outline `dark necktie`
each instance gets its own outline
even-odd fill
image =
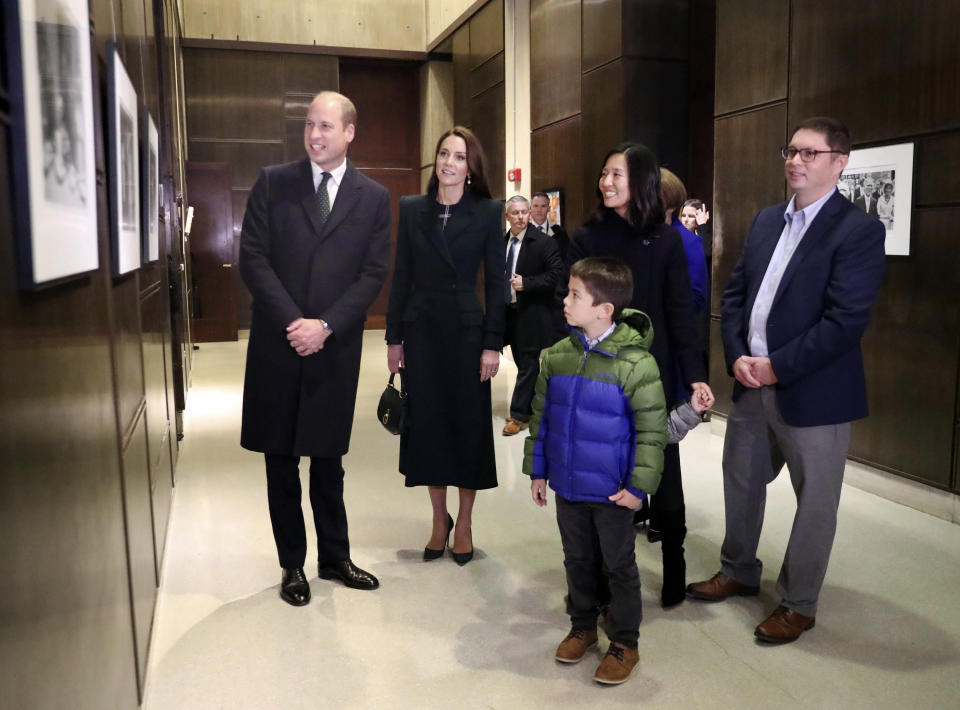
[[[546,230],[545,226],[541,225],[534,225],[537,230],[542,234],[546,234]]]
[[[332,175],[327,172],[323,172],[321,182],[318,187],[316,192],[320,209],[321,223],[325,223],[330,213],[330,206],[329,195],[327,189],[327,184]]]
[[[510,280],[512,276],[513,266],[518,240],[515,236],[511,237],[505,265],[506,287],[505,292],[506,298],[506,302],[510,303],[512,299]]]

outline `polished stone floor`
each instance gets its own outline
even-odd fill
[[[769,648],[753,641],[753,628],[778,603],[774,584],[794,512],[793,493],[785,473],[770,487],[764,534],[758,555],[767,563],[760,596],[710,605],[689,601],[668,612],[659,608],[659,548],[637,537],[637,558],[644,586],[639,669],[627,684],[605,689],[590,681],[601,652],[595,650],[578,666],[560,666],[552,654],[569,627],[563,610],[564,578],[553,504],[541,510],[530,501],[528,479],[519,473],[524,436],[500,437],[515,370],[506,358],[494,385],[494,422],[500,487],[479,494],[474,521],[475,560],[461,569],[448,555],[430,564],[420,561],[431,519],[425,490],[405,488],[396,467],[398,439],[382,430],[373,413],[386,377],[382,331],[368,331],[351,450],[344,463],[353,560],[381,578],[376,592],[355,591],[317,578],[315,566],[306,568],[314,597],[309,607],[293,608],[278,599],[279,571],[268,518],[262,457],[239,448],[241,390],[245,342],[204,344],[196,354],[152,643],[144,707],[148,710],[349,708],[486,709],[593,707],[695,708],[959,708],[960,697],[960,526],[845,485],[838,534],[815,628],[791,645]],[[690,581],[716,572],[723,530],[720,458],[722,441],[705,423],[681,445],[689,527],[687,554]]]

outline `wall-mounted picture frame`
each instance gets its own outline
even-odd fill
[[[88,1],[84,0],[13,0],[4,2],[4,49],[10,84],[11,146],[15,241],[18,266],[18,285],[25,290],[36,290],[97,269],[99,265],[96,200],[95,143]]]
[[[112,40],[107,42],[108,104],[108,153],[112,266],[112,275],[117,277],[139,268],[141,264],[141,235],[140,182],[138,136],[139,110],[136,92]]]
[[[159,151],[158,130],[150,114],[148,107],[144,106],[142,112],[141,133],[142,133],[140,162],[141,170],[141,201],[142,213],[141,234],[142,238],[141,257],[143,264],[159,260],[159,167],[158,163]]]
[[[542,191],[548,196],[549,203],[548,218],[549,224],[562,225],[562,216],[563,196],[561,188],[549,188]]]
[[[889,256],[906,256],[910,254],[910,241],[914,150],[913,142],[851,151],[846,169],[841,176],[838,187],[841,193],[861,209],[880,220],[886,228],[885,252]]]

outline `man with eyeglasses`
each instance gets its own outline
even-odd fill
[[[792,642],[814,625],[818,601],[832,546],[852,420],[868,415],[860,342],[885,269],[884,225],[849,202],[837,191],[837,182],[847,164],[851,143],[849,130],[836,119],[820,117],[801,122],[782,153],[787,183],[794,193],[791,199],[758,212],[723,297],[721,328],[728,371],[736,380],[724,443],[723,464],[726,531],[721,551],[721,570],[710,579],[687,586],[688,597],[706,601],[758,594],[763,564],[756,556],[764,514],[766,488],[786,463],[797,498],[797,510],[776,588],[783,601],[755,630],[756,639],[773,644]]]

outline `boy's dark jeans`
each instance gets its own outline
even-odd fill
[[[598,604],[604,603],[600,598],[601,574],[609,582],[610,606],[607,618],[607,635],[610,640],[633,648],[637,647],[642,611],[639,574],[636,563],[634,547],[635,534],[632,526],[633,510],[610,503],[572,502],[555,495],[558,523],[563,547],[569,598],[567,608],[574,629],[592,630],[596,628]]]

